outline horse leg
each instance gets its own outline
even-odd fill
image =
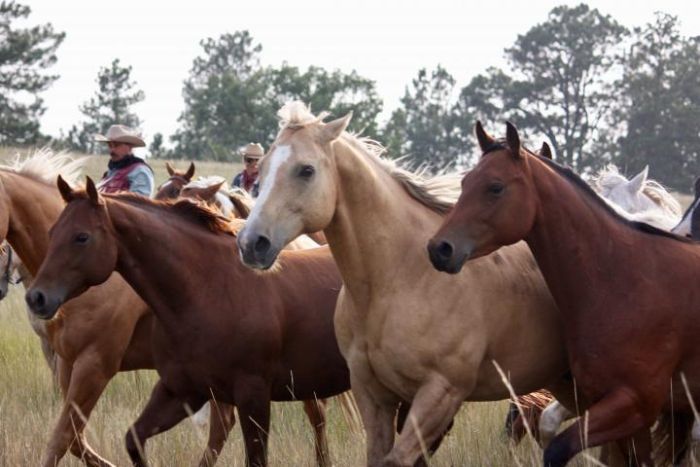
[[[177,396],[167,389],[160,379],[153,390],[146,406],[136,421],[128,431],[125,437],[126,450],[134,466],[146,466],[145,451],[145,444],[148,438],[168,430],[187,417],[191,411],[197,411],[207,401],[203,398],[197,398],[185,399]]]
[[[610,393],[590,407],[587,416],[580,417],[579,421],[555,437],[544,452],[544,466],[549,467],[562,467],[573,457],[585,448],[597,446],[610,441],[624,440],[632,436],[637,436],[648,424],[643,415],[639,410],[637,401],[629,391],[624,389],[619,389]],[[648,458],[644,458],[645,453],[639,452],[636,459],[647,465],[651,465],[650,452]],[[645,443],[641,437],[638,441],[643,449]],[[588,433],[582,433],[587,423]],[[582,445],[585,440],[586,446]]]
[[[353,366],[351,370],[351,386],[365,427],[367,444],[367,467],[376,467],[381,465],[384,457],[392,448],[394,441],[394,423],[400,401],[394,399],[392,395],[384,389],[373,379],[367,379],[363,381],[358,377],[362,374],[366,373],[366,369],[360,366]],[[386,397],[379,399],[376,394],[384,391]],[[373,385],[374,395],[368,387]]]
[[[218,402],[212,399],[210,402],[210,416],[208,445],[199,463],[199,467],[210,467],[215,464],[221,452],[231,430],[235,424],[235,406],[221,402]]]
[[[238,408],[240,423],[244,438],[246,453],[246,466],[251,467],[265,467],[267,463],[267,444],[270,420],[270,385],[260,377],[255,376],[246,378],[238,378],[235,387],[235,401]]]
[[[413,467],[428,467],[428,457],[432,456],[438,449],[445,437],[449,432],[454,424],[454,420],[452,420],[447,428],[432,444],[427,451],[428,456],[427,457],[422,453],[418,460],[415,462]],[[399,406],[397,417],[397,432],[400,433],[403,429],[411,407],[409,403],[402,401]]]
[[[332,465],[330,459],[328,445],[325,431],[326,419],[325,410],[326,404],[326,400],[321,399],[317,400],[307,400],[303,401],[304,406],[304,410],[315,432],[315,438],[314,445],[316,456],[318,467],[324,467]]]
[[[84,355],[73,363],[72,367],[60,359],[59,381],[65,393],[64,404],[48,445],[42,464],[46,467],[54,467],[65,454],[68,449],[88,466],[105,467],[113,465],[95,452],[88,444],[83,434],[84,427],[97,401],[115,372],[108,372],[104,365],[99,363],[99,356],[92,355]]]
[[[575,415],[555,399],[554,401],[547,406],[542,413],[539,424],[539,439],[540,445],[544,448],[549,445],[549,444],[556,435],[559,428],[564,421],[571,418]]]
[[[446,431],[463,402],[465,397],[463,392],[457,390],[443,378],[439,377],[422,386],[416,394],[407,417],[406,424],[402,430],[394,447],[384,461],[384,466],[396,466],[407,467],[412,466],[425,450],[427,446],[430,446]]]

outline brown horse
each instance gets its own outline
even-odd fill
[[[260,269],[272,265],[282,247],[300,233],[324,230],[346,286],[339,299],[335,321],[339,345],[350,366],[353,389],[367,432],[367,456],[369,465],[411,465],[422,451],[422,447],[440,436],[465,400],[494,400],[507,398],[510,394],[493,365],[495,359],[510,376],[515,391],[521,395],[548,386],[558,390],[567,369],[557,310],[527,246],[523,243],[472,265],[456,278],[435,272],[423,250],[430,232],[439,225],[459,194],[459,180],[456,176],[426,179],[401,169],[379,157],[380,148],[344,132],[349,116],[325,124],[298,101],[283,108],[284,126],[268,154],[261,162],[261,191],[248,221],[238,240],[245,263]],[[394,444],[394,417],[398,400],[412,401],[410,429],[404,429]]]
[[[266,465],[266,449],[269,426],[270,401],[312,400],[336,395],[349,389],[348,368],[337,347],[333,326],[333,310],[342,283],[328,248],[283,252],[279,273],[257,274],[240,265],[231,226],[214,212],[186,200],[171,205],[132,195],[99,196],[90,178],[85,192],[75,192],[59,177],[59,187],[68,204],[52,230],[49,251],[26,297],[35,313],[50,318],[62,303],[105,280],[117,270],[152,308],[158,320],[152,334],[155,363],[161,377],[153,391],[148,404],[127,435],[127,450],[134,463],[144,464],[143,447],[147,438],[169,429],[187,416],[187,407],[196,411],[211,397],[238,407],[249,465]]]
[[[125,282],[120,276],[115,274],[103,285],[92,288],[81,296],[65,304],[51,321],[47,321],[32,317],[30,321],[37,334],[44,336],[56,356],[56,374],[64,399],[63,406],[46,449],[42,464],[47,467],[54,467],[68,450],[90,466],[108,466],[113,465],[98,455],[88,443],[83,432],[94,407],[108,383],[117,372],[154,367],[151,349],[151,328],[154,320],[147,306]],[[59,173],[72,177],[76,177],[83,163],[48,151],[38,151],[29,158],[19,161],[12,167],[0,167],[0,238],[8,240],[30,274],[36,273],[47,251],[50,228],[63,210],[64,202],[55,187],[54,180]],[[231,428],[230,419],[222,407],[221,414],[212,411],[208,449],[202,457],[201,465],[210,465],[219,453]]]
[[[157,189],[154,198],[158,200],[173,199],[178,197],[182,188],[190,182],[195,172],[195,167],[194,162],[191,162],[187,171],[181,171],[174,168],[172,166],[169,162],[166,162],[166,169],[170,177],[162,184]]]
[[[700,281],[700,248],[689,241],[645,224],[626,220],[601,199],[590,187],[571,171],[522,149],[516,128],[508,123],[506,141],[496,141],[477,124],[476,133],[484,155],[478,165],[464,177],[459,201],[429,244],[430,258],[437,269],[457,274],[466,260],[476,260],[503,246],[525,239],[530,246],[561,312],[571,368],[581,394],[591,406],[586,416],[556,437],[545,451],[545,465],[562,466],[585,446],[594,446],[617,440],[634,464],[652,465],[649,429],[662,411],[688,412],[690,408],[682,375],[687,378],[688,390],[694,397],[700,390],[700,352],[696,344],[700,329],[700,291],[696,286]]]

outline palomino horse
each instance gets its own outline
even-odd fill
[[[349,116],[325,124],[300,102],[287,104],[281,111],[284,125],[269,153],[261,160],[262,189],[247,223],[237,239],[245,264],[262,269],[272,266],[283,246],[301,233],[324,230],[346,285],[337,304],[335,323],[339,345],[350,366],[352,386],[367,432],[368,465],[411,465],[422,452],[422,443],[429,445],[442,434],[465,400],[496,400],[510,395],[492,362],[496,360],[510,378],[516,392],[522,395],[543,387],[572,386],[562,381],[567,367],[556,307],[525,243],[472,265],[456,278],[435,272],[423,251],[429,232],[439,225],[460,191],[457,176],[445,176],[427,180],[401,169],[378,157],[379,147],[344,133]],[[394,420],[398,400],[412,401],[408,424],[394,444]]]
[[[327,247],[283,252],[280,272],[260,275],[240,265],[231,225],[213,211],[185,199],[172,205],[129,194],[100,196],[89,178],[85,192],[75,192],[59,177],[59,188],[68,204],[52,229],[49,251],[27,295],[27,302],[39,316],[51,317],[62,303],[105,280],[117,270],[151,307],[157,318],[152,334],[154,359],[161,377],[145,409],[127,435],[127,449],[133,462],[144,465],[143,446],[148,438],[171,428],[187,416],[187,407],[197,411],[210,397],[237,406],[249,465],[266,465],[266,448],[269,429],[270,401],[314,400],[335,395],[350,389],[348,368],[339,351],[333,329],[333,312],[342,281]]]
[[[476,133],[484,155],[478,165],[463,178],[461,198],[428,245],[429,253],[435,268],[456,274],[468,259],[476,261],[503,246],[525,239],[530,246],[561,312],[571,369],[584,402],[591,404],[585,417],[557,436],[544,452],[545,465],[562,466],[584,447],[617,441],[635,464],[652,465],[649,428],[662,412],[675,411],[682,415],[690,410],[687,394],[697,394],[700,389],[700,354],[695,343],[700,332],[700,321],[696,318],[700,304],[700,292],[695,286],[700,280],[700,249],[682,238],[642,223],[629,221],[618,214],[572,171],[522,149],[516,128],[508,123],[506,142],[495,141],[477,124]]]
[[[43,458],[44,467],[55,466],[68,450],[90,466],[112,466],[87,444],[83,431],[93,409],[109,381],[117,372],[154,367],[151,351],[151,329],[153,320],[150,310],[120,276],[115,274],[103,285],[91,289],[81,296],[65,304],[51,321],[39,320],[35,317],[29,318],[36,332],[46,337],[57,358],[57,378],[64,397],[64,403]],[[47,150],[42,150],[10,167],[0,167],[0,239],[6,238],[22,261],[30,275],[36,273],[46,253],[49,240],[49,229],[63,210],[64,202],[55,188],[55,178],[60,173],[73,179],[82,167],[83,161],[72,161],[65,155],[55,155]],[[231,428],[224,417],[212,415],[209,443],[200,465],[210,465],[220,451]]]
[[[688,208],[684,213],[680,221],[671,231],[675,234],[696,239],[700,239],[700,211],[697,210],[698,205],[700,205],[700,178],[695,180],[694,193],[694,199]]]
[[[192,161],[187,171],[181,171],[174,168],[172,166],[169,162],[166,162],[166,169],[169,175],[169,178],[157,188],[154,198],[158,200],[173,199],[178,197],[182,188],[190,182],[195,172],[195,166]]]

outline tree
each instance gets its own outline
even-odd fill
[[[329,110],[336,115],[342,115],[353,109],[355,113],[351,129],[361,130],[373,137],[376,133],[376,117],[381,110],[381,102],[376,93],[373,82],[353,72],[347,75],[339,71],[329,72],[315,66],[303,71],[284,63],[280,68],[260,67],[261,46],[255,43],[247,31],[240,31],[233,34],[224,34],[218,40],[208,39],[201,42],[205,54],[194,60],[190,75],[184,84],[185,110],[180,117],[181,127],[172,138],[176,145],[175,155],[192,159],[230,160],[241,146],[250,142],[258,142],[264,145],[271,143],[279,129],[276,112],[286,100],[301,99],[310,104],[314,110]]]
[[[574,7],[560,6],[551,10],[547,21],[537,25],[518,37],[514,45],[505,51],[509,71],[492,68],[484,75],[477,76],[462,91],[459,101],[462,125],[472,124],[474,114],[494,123],[509,119],[527,133],[546,137],[551,143],[559,160],[579,171],[593,168],[605,162],[605,156],[594,151],[594,144],[599,130],[610,113],[616,97],[611,87],[613,77],[621,62],[618,48],[629,32],[612,18],[583,4]]]
[[[132,106],[144,100],[145,96],[143,91],[137,88],[137,83],[131,79],[132,66],[122,66],[119,59],[114,59],[110,66],[100,68],[97,78],[98,89],[94,97],[80,106],[80,110],[87,119],[81,123],[73,126],[69,132],[68,137],[70,143],[74,148],[89,152],[95,152],[96,144],[93,140],[94,135],[98,133],[104,134],[112,124],[121,124],[134,128],[140,127],[140,119],[132,110]]]
[[[158,132],[153,135],[152,141],[149,147],[149,151],[151,155],[151,157],[156,158],[165,158],[169,156],[169,152],[163,147],[163,141],[164,141],[162,133]]]
[[[689,190],[700,171],[700,87],[700,38],[686,38],[679,33],[677,17],[659,13],[654,22],[634,30],[634,41],[626,57],[624,74],[618,85],[622,95],[622,105],[617,116],[625,132],[613,149],[618,155],[618,163],[629,171],[641,170],[647,164],[653,168],[654,177],[669,186],[681,191]]]
[[[452,165],[461,164],[466,160],[465,155],[469,153],[470,143],[463,135],[455,118],[454,101],[455,80],[443,67],[439,66],[430,74],[424,69],[420,70],[401,100],[401,106],[393,112],[383,131],[383,139],[392,156],[407,155],[409,160],[417,165],[424,166],[433,171],[438,171]]]
[[[39,119],[45,110],[42,99],[37,95],[49,87],[59,76],[47,74],[43,71],[57,61],[55,53],[65,37],[65,33],[56,33],[50,23],[29,28],[13,28],[12,23],[17,20],[27,18],[31,12],[30,7],[11,1],[1,1],[0,6],[0,68],[0,144],[28,144],[36,142],[40,136]]]

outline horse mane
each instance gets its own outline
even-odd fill
[[[200,176],[197,180],[191,181],[182,188],[198,188],[202,189],[204,188],[208,188],[212,186],[223,182],[221,189],[222,190],[228,191],[229,189],[228,183],[224,177],[216,175],[210,176]]]
[[[654,180],[646,179],[641,192],[648,197],[656,204],[671,215],[677,216],[681,216],[682,212],[680,204],[661,184]],[[614,164],[609,164],[601,170],[598,174],[592,181],[599,190],[611,189],[620,184],[628,182],[627,178],[620,174],[619,169]]]
[[[528,154],[542,162],[586,194],[605,211],[618,221],[634,229],[642,232],[669,238],[685,243],[695,243],[694,240],[679,236],[668,231],[653,226],[643,222],[627,219],[619,213],[609,204],[586,182],[581,177],[568,167],[563,166],[551,160],[538,155],[529,150],[525,150]]]
[[[186,199],[180,200],[166,200],[160,201],[151,199],[137,194],[126,192],[121,193],[101,195],[111,200],[122,202],[126,202],[133,205],[171,212],[181,218],[200,227],[207,228],[210,232],[220,234],[235,235],[236,230],[229,220],[222,216],[216,211],[208,207],[203,203],[196,203]],[[81,191],[75,194],[83,198],[89,197],[85,191]]]
[[[74,159],[67,151],[54,152],[50,147],[44,147],[35,151],[30,155],[24,158],[18,153],[10,164],[4,165],[0,165],[0,170],[3,170],[25,176],[39,182],[54,186],[58,175],[61,175],[69,184],[74,185],[77,183],[88,158],[83,157]]]
[[[455,204],[461,191],[461,181],[462,175],[456,173],[442,174],[430,177],[426,176],[430,167],[425,166],[414,172],[400,165],[402,161],[388,159],[382,156],[386,151],[382,145],[374,140],[346,132],[341,135],[342,140],[366,156],[378,163],[382,169],[401,185],[409,196],[433,211],[445,215]],[[329,113],[323,112],[316,117],[302,101],[292,101],[284,105],[279,111],[281,130],[290,129],[295,130],[318,124],[323,124],[323,120]]]

